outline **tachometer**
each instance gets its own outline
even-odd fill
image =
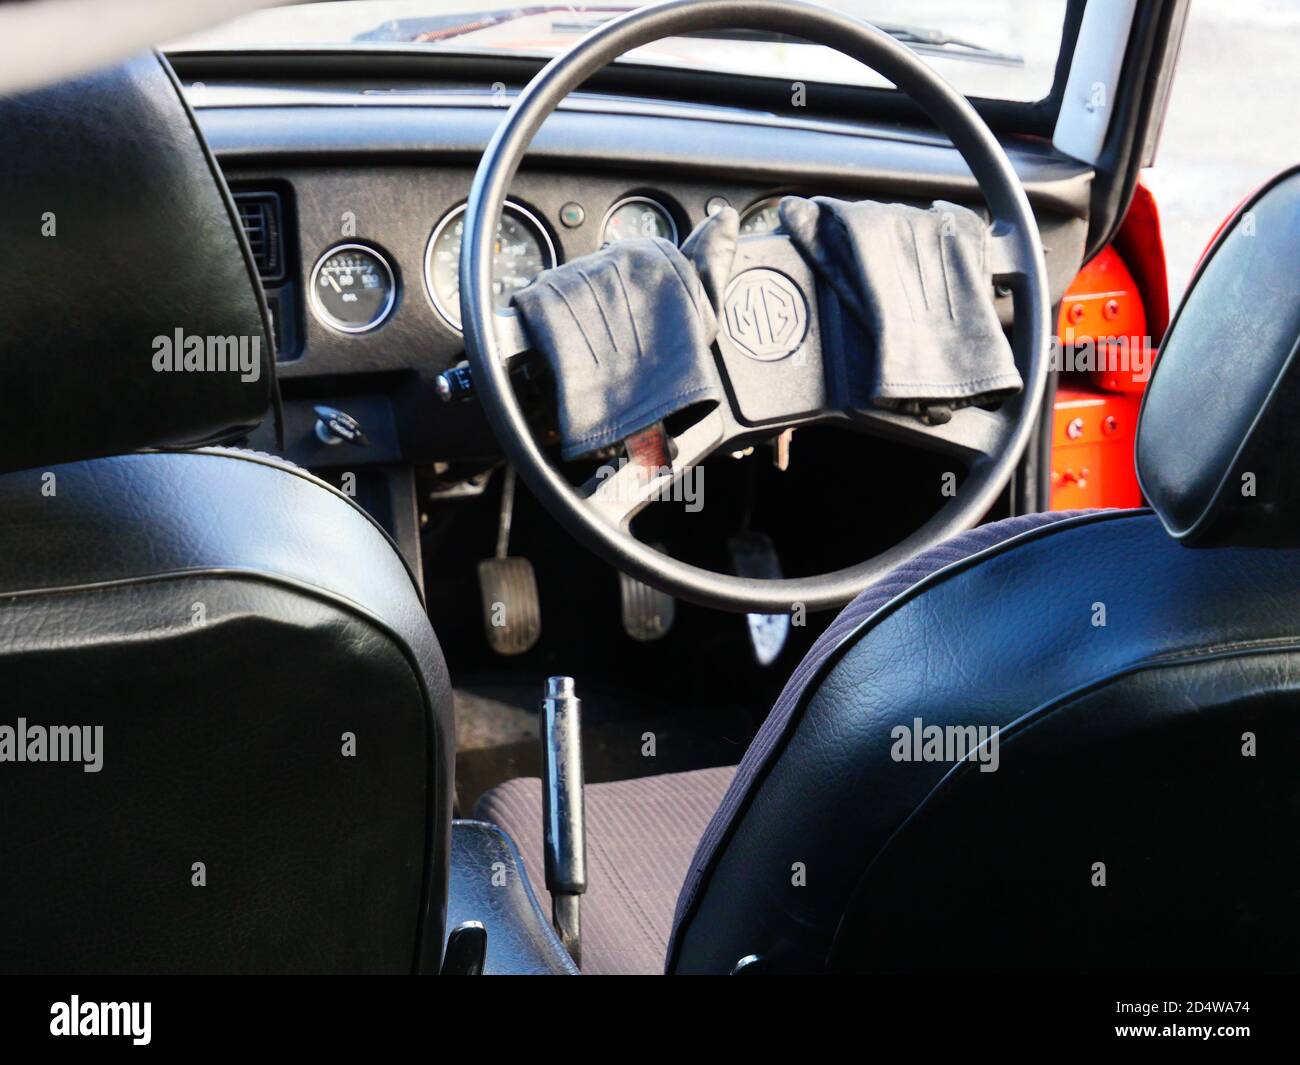
[[[601,242],[606,245],[630,238],[660,237],[676,244],[678,237],[676,225],[669,211],[656,201],[645,197],[628,197],[615,204],[606,215],[602,228]]]
[[[342,244],[332,248],[319,259],[312,272],[310,282],[310,303],[316,317],[329,327],[346,333],[361,333],[377,327],[389,316],[396,298],[396,285],[393,272],[387,261],[374,249],[358,244]]]
[[[495,306],[499,309],[508,308],[513,294],[531,284],[537,275],[557,264],[554,245],[542,224],[528,211],[516,204],[506,202],[498,229],[493,264],[493,289]],[[458,332],[461,328],[459,277],[459,265],[464,227],[465,206],[460,206],[446,215],[435,228],[427,246],[425,260],[425,278],[429,296],[440,315]]]
[[[779,210],[780,196],[772,196],[754,203],[741,214],[739,231],[741,236],[765,235],[777,229],[780,225]]]

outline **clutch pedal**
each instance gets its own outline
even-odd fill
[[[486,637],[493,650],[504,656],[518,655],[530,650],[537,642],[541,633],[540,600],[534,571],[530,560],[520,557],[508,557],[507,553],[513,514],[515,479],[513,467],[507,465],[504,472],[496,552],[495,557],[478,563],[478,573]]]
[[[668,634],[675,620],[675,601],[673,597],[648,585],[625,573],[620,572],[621,615],[623,628],[629,637],[640,642],[651,642],[662,638]],[[663,552],[662,545],[650,545]]]
[[[761,579],[781,579],[783,574],[778,555],[771,538],[762,532],[746,531],[731,538],[728,543],[734,572],[739,576]],[[745,615],[751,646],[758,665],[769,666],[778,658],[786,643],[790,628],[790,617],[782,614],[750,614]]]

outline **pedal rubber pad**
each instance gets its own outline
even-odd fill
[[[534,570],[529,559],[517,557],[486,559],[477,564],[486,637],[491,647],[499,654],[509,656],[521,654],[529,650],[537,643],[541,632],[540,601]]]
[[[649,642],[660,639],[667,635],[675,621],[675,600],[670,596],[620,571],[621,612],[623,628],[629,637],[640,642]]]

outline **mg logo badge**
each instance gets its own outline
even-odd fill
[[[807,303],[801,290],[785,275],[769,268],[755,268],[738,275],[727,288],[723,307],[724,327],[729,338],[744,354],[761,361],[775,361],[790,355],[804,342],[808,321]]]

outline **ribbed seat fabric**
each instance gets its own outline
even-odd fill
[[[734,766],[589,785],[585,788],[588,876],[588,889],[581,902],[582,971],[594,975],[661,974],[676,903],[693,853],[735,772]],[[550,913],[550,898],[545,889],[542,850],[542,797],[539,779],[523,778],[508,781],[484,795],[477,804],[476,816],[504,828],[520,850],[530,882],[546,913]]]

